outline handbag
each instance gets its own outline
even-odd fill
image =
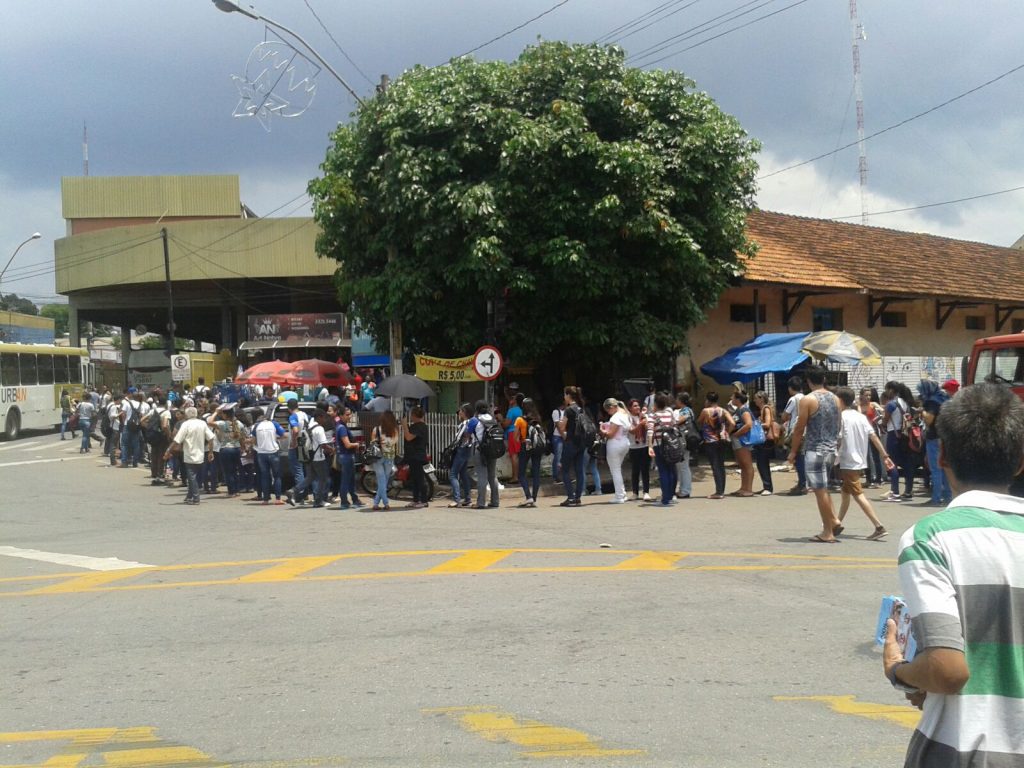
[[[600,460],[606,460],[607,456],[607,443],[605,439],[601,438],[592,443],[586,450],[589,455]]]
[[[759,446],[765,443],[765,432],[762,424],[760,420],[754,420],[752,428],[746,433],[738,438],[741,445],[745,447],[754,447]]]
[[[777,422],[773,420],[769,427],[768,433],[766,437],[769,442],[778,443],[781,436],[781,425]]]
[[[363,452],[363,459],[365,463],[371,463],[383,458],[383,451],[380,440],[379,430],[375,430],[375,438],[365,445]]]

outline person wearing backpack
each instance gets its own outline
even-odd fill
[[[603,408],[609,416],[609,420],[601,423],[601,431],[606,441],[606,458],[612,480],[614,491],[614,498],[612,503],[620,504],[626,502],[626,491],[622,471],[623,462],[630,448],[629,433],[632,426],[629,412],[621,402],[614,398],[607,398],[603,404]]]
[[[241,488],[241,457],[242,443],[249,435],[242,424],[236,417],[233,409],[220,404],[211,416],[210,424],[214,427],[219,445],[219,455],[220,465],[227,488],[227,498],[233,498],[239,495]]]
[[[486,507],[495,508],[499,507],[499,489],[496,465],[497,459],[504,455],[505,447],[503,426],[495,417],[489,404],[483,400],[478,400],[475,407],[476,414],[471,423],[477,447],[477,502],[474,508],[481,509]],[[490,488],[490,498],[488,503],[487,491]]]
[[[676,432],[676,419],[670,396],[665,393],[658,393],[655,398],[655,410],[648,415],[647,437],[648,455],[655,459],[661,491],[660,505],[667,506],[674,504],[674,499],[677,479],[674,458],[667,455],[666,447],[663,443],[663,435],[670,430]]]
[[[683,499],[690,498],[692,491],[692,473],[690,463],[690,450],[686,443],[686,437],[688,426],[692,427],[697,419],[690,404],[690,396],[688,392],[682,391],[676,395],[675,403],[676,407],[675,412],[677,427],[684,439],[684,455],[682,460],[676,464],[677,480],[678,487],[676,492],[677,498]]]
[[[470,507],[470,478],[468,466],[475,441],[474,435],[470,425],[473,420],[473,407],[468,403],[464,403],[460,408],[458,414],[460,421],[454,442],[456,447],[452,459],[449,475],[452,491],[452,501],[448,507]]]
[[[140,430],[141,410],[138,402],[133,399],[132,387],[128,395],[122,399],[120,406],[121,468],[137,467],[141,450],[140,441],[141,441]]]
[[[913,395],[907,386],[897,381],[888,381],[885,386],[885,392],[889,399],[885,406],[885,414],[883,418],[883,428],[886,432],[885,449],[897,467],[890,472],[890,492],[881,499],[887,502],[900,502],[912,499],[913,479],[917,457],[910,455],[903,438],[905,423],[911,418],[910,405],[914,400]],[[905,484],[905,493],[901,496],[899,492],[899,481],[902,473]]]
[[[162,397],[156,397],[153,408],[147,416],[145,427],[146,440],[150,445],[150,454],[151,484],[155,486],[164,484],[166,462],[163,457],[170,443],[171,436],[170,429],[170,412],[166,406],[166,400]]]
[[[705,406],[698,418],[697,423],[702,435],[704,452],[710,465],[715,485],[715,492],[707,498],[712,499],[724,499],[726,483],[726,477],[724,464],[725,452],[729,442],[728,434],[735,426],[734,420],[718,403],[719,397],[717,392],[711,391],[706,395]]]
[[[524,398],[521,403],[522,415],[516,418],[514,434],[521,448],[518,470],[518,478],[526,499],[519,507],[535,507],[539,492],[541,459],[546,451],[547,439],[535,401],[529,398]],[[532,474],[532,484],[528,482],[527,473],[528,469]]]
[[[567,386],[563,391],[565,408],[563,417],[557,427],[564,441],[562,459],[562,477],[566,491],[566,498],[559,506],[580,506],[582,493],[585,489],[585,466],[588,456],[587,449],[593,442],[594,435],[588,435],[587,422],[593,427],[593,422],[581,407],[581,396],[577,387]]]
[[[287,402],[289,430],[289,437],[288,460],[294,482],[294,488],[306,487],[303,483],[305,476],[305,465],[299,459],[298,449],[300,436],[307,426],[309,419],[308,415],[299,408],[299,402],[297,398],[289,398]],[[304,500],[304,496],[295,499]]]

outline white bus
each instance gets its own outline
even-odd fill
[[[23,429],[49,429],[61,423],[60,393],[66,388],[73,398],[81,398],[85,386],[93,383],[93,369],[86,349],[66,348],[42,344],[2,343],[0,347],[0,422],[3,426],[3,435],[8,440],[15,440]]]

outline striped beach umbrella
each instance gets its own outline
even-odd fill
[[[842,331],[824,331],[808,334],[800,349],[818,361],[828,361],[838,363],[876,365],[881,365],[881,356],[877,347],[862,337]]]

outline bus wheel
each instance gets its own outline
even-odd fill
[[[5,423],[4,434],[5,438],[10,441],[16,440],[20,436],[21,424],[20,413],[16,410],[12,409],[8,413]]]

